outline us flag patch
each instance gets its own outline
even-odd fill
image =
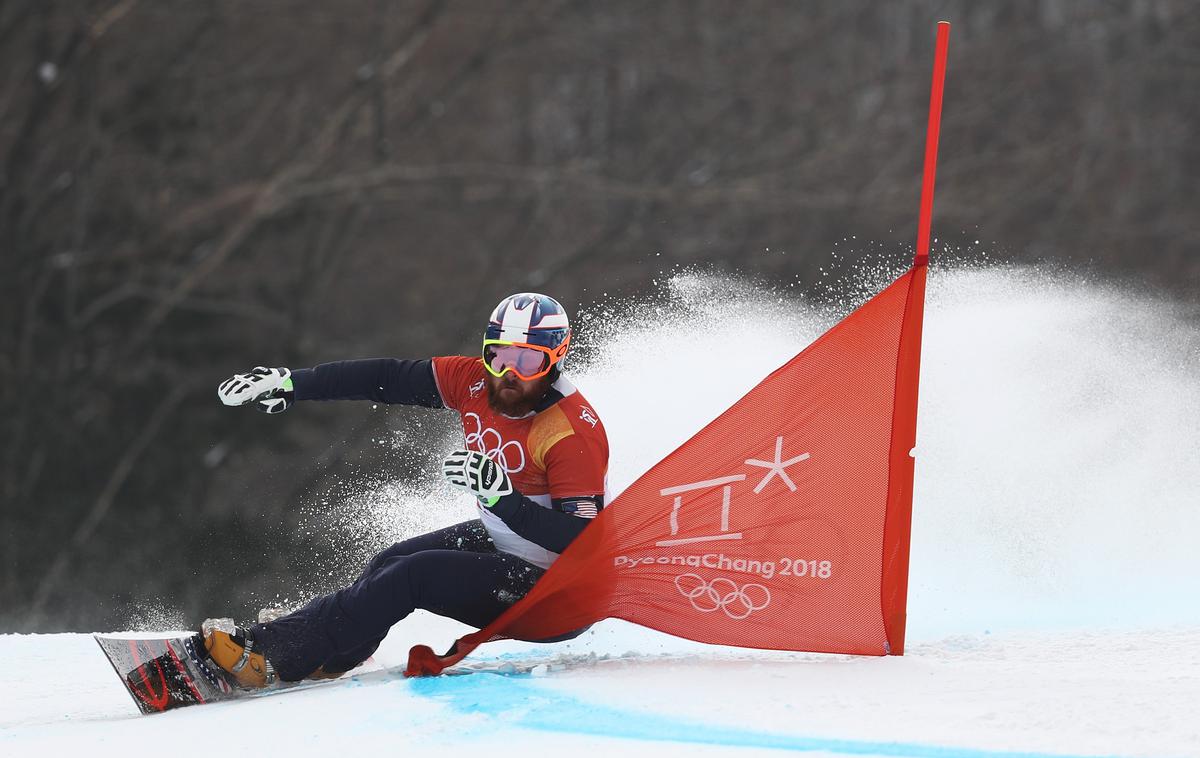
[[[577,498],[560,501],[556,505],[561,512],[570,514],[581,518],[592,519],[596,518],[601,507],[598,502],[598,498]]]

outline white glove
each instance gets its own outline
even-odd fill
[[[237,374],[222,382],[218,389],[218,397],[226,406],[239,406],[255,403],[256,409],[269,414],[280,413],[289,408],[293,401],[293,386],[290,369],[284,368],[274,368],[256,367],[249,373]]]
[[[511,481],[502,467],[486,456],[479,452],[467,450],[457,450],[444,459],[441,472],[452,486],[466,491],[477,497],[482,505],[491,508],[503,496],[513,492]]]

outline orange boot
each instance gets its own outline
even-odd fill
[[[206,619],[202,625],[201,634],[206,652],[214,664],[226,673],[233,683],[244,689],[256,689],[266,687],[276,683],[276,676],[272,666],[261,653],[254,651],[254,640],[247,629],[237,627],[231,619]]]

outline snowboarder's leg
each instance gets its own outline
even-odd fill
[[[410,555],[420,551],[437,549],[460,550],[485,553],[497,550],[481,521],[475,519],[411,538],[395,544],[374,556],[360,575],[365,576],[378,569],[389,559],[398,555]],[[273,622],[298,611],[268,607],[260,610],[257,619],[259,623]],[[374,649],[374,645],[362,655],[362,661],[370,656]]]
[[[274,622],[250,627],[254,639],[283,681],[295,681],[311,675],[320,668],[329,673],[348,670],[366,658],[394,624],[419,607],[482,629],[528,592],[544,570],[507,553],[479,553],[443,549],[404,554],[399,544],[375,561],[352,586],[315,599],[301,609]]]
[[[429,550],[457,550],[482,553],[496,553],[495,546],[482,523],[477,518],[399,542],[376,555],[360,575],[360,579],[367,577],[380,569],[391,559],[398,556],[406,556]],[[372,655],[385,636],[381,635],[351,650],[341,652],[323,667],[323,674],[339,674],[355,667]],[[281,617],[270,619],[275,622]]]
[[[197,637],[197,646],[205,649],[212,660],[243,687],[263,687],[275,679],[274,672],[270,671],[263,677],[262,670],[267,663],[264,659],[254,629],[270,638],[289,640],[288,647],[317,650],[324,647],[317,634],[310,634],[307,627],[318,623],[323,614],[328,615],[326,598],[318,598],[300,609],[284,614],[268,609],[259,612],[260,623],[250,629],[236,627],[231,619],[210,619]],[[480,521],[471,520],[400,542],[375,556],[360,577],[361,581],[372,575],[394,558],[434,549],[472,551],[482,553],[493,553],[497,550]],[[288,680],[342,672],[354,667],[370,656],[386,634],[385,630],[377,638],[365,641],[354,649],[343,651],[336,662],[342,668],[318,670],[314,667]],[[250,676],[248,667],[258,669],[259,677]],[[281,632],[269,631],[277,625]]]

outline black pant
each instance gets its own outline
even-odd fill
[[[298,610],[273,622],[251,627],[257,649],[263,652],[283,681],[298,681],[321,667],[327,672],[343,672],[357,666],[374,652],[391,627],[418,607],[482,629],[526,594],[545,571],[515,556],[498,551],[480,521],[474,520],[406,540],[376,555],[353,585],[313,600]],[[557,639],[576,636],[580,631]]]

